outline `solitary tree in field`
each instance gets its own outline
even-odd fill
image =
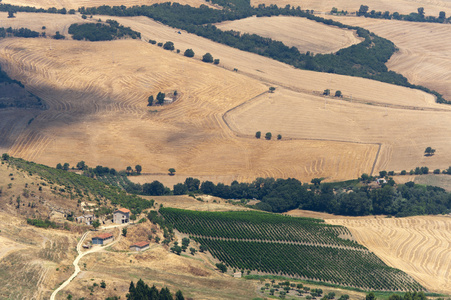
[[[271,140],[272,136],[271,132],[267,132],[265,135],[265,139],[270,140]]]
[[[325,91],[324,89],[323,95],[329,96],[330,94],[330,89],[326,89]]]
[[[168,171],[169,171],[169,175],[173,176],[176,171],[174,168],[169,168]]]
[[[276,88],[274,87],[270,87],[269,89],[270,93],[273,93],[274,92]]]
[[[139,174],[140,174],[142,170],[142,167],[140,165],[136,165],[135,168],[135,169],[138,175]]]
[[[261,138],[261,132],[259,131],[257,131],[255,135],[256,138],[259,139]]]
[[[335,97],[341,97],[342,95],[341,91],[339,90],[338,89],[335,93]]]
[[[123,228],[122,230],[122,234],[125,238],[127,234],[127,228]]]
[[[278,140],[281,140],[282,138],[281,134],[278,134],[277,137]]]
[[[434,155],[434,154],[436,150],[431,148],[432,147],[427,147],[425,150],[425,156],[430,156]]]

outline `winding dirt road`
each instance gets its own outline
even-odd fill
[[[77,245],[77,248],[78,256],[74,259],[73,264],[75,268],[75,270],[73,274],[55,290],[52,294],[50,298],[50,300],[55,300],[57,293],[66,287],[78,274],[81,270],[78,264],[81,258],[88,254],[95,252],[97,252],[104,249],[103,247],[98,246],[89,250],[85,252],[81,252],[82,246],[86,237],[90,231],[86,231],[82,236],[80,240]],[[122,225],[115,225],[106,227],[102,227],[101,229],[105,229],[109,228],[120,227],[125,226],[121,224]],[[114,244],[120,240],[121,235],[119,233],[119,235],[112,243],[108,244],[109,246]],[[127,226],[128,224],[124,225]]]

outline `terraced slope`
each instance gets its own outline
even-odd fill
[[[406,272],[431,291],[439,292],[447,294],[451,294],[451,249],[450,245],[451,235],[451,218],[447,216],[420,216],[396,219],[380,218],[355,218],[327,219],[326,223],[345,226],[350,230],[357,241],[367,247],[390,266],[395,266]]]

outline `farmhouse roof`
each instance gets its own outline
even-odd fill
[[[110,233],[102,233],[98,235],[92,238],[92,239],[97,238],[104,240],[107,239],[111,238],[114,236]]]
[[[117,210],[116,209],[115,213],[118,212],[126,213],[130,213],[130,210],[129,210],[125,208],[121,208]]]
[[[143,241],[142,242],[138,242],[131,246],[131,247],[135,247],[134,246],[142,248],[149,245],[149,242]]]

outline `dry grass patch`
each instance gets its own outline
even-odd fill
[[[59,283],[67,279],[73,271],[71,263],[75,256],[74,248],[77,242],[75,235],[69,232],[65,232],[57,230],[46,230],[26,225],[24,220],[6,213],[0,212],[0,280],[2,284],[0,288],[0,298],[29,299],[48,299],[52,289],[56,287]]]
[[[89,299],[95,299],[104,298],[108,295],[116,295],[124,297],[127,292],[131,280],[136,281],[141,277],[147,284],[154,284],[159,288],[166,286],[172,291],[182,290],[185,297],[190,297],[196,299],[251,299],[256,296],[255,291],[255,283],[243,280],[238,280],[213,270],[210,264],[205,259],[203,254],[196,254],[194,258],[176,255],[161,246],[153,246],[148,250],[138,253],[130,253],[108,252],[91,254],[86,256],[81,260],[80,265],[86,264],[86,269],[75,279],[71,283],[64,292],[66,294],[71,293],[75,298],[82,297]],[[101,280],[105,280],[107,286],[106,290],[96,289],[93,296],[89,296],[89,292],[87,288],[95,282],[99,283]]]
[[[143,198],[155,200],[155,206],[159,206],[161,204],[165,207],[169,207],[183,209],[201,211],[220,211],[243,210],[249,210],[248,208],[238,205],[233,205],[229,203],[224,199],[208,195],[196,195],[197,198],[203,199],[203,201],[197,200],[191,197],[184,195],[179,196],[143,196]]]
[[[362,218],[345,217],[334,219],[326,219],[326,223],[346,226],[351,232],[356,240],[374,253],[390,266],[400,269],[407,273],[430,291],[451,294],[451,251],[449,244],[451,237],[451,217],[447,216],[416,216],[418,217],[400,218],[366,217]]]
[[[337,28],[303,18],[286,16],[270,17],[257,17],[253,17],[232,21],[227,21],[215,25],[222,30],[231,30],[258,35],[282,42],[289,47],[296,47],[302,53],[309,51],[315,53],[331,53],[358,43],[361,41],[353,31]]]

